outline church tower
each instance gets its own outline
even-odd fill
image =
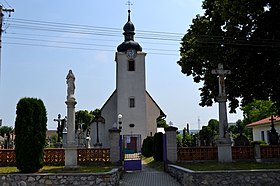
[[[101,114],[105,121],[105,125],[101,127],[100,135],[102,139],[103,147],[106,147],[109,138],[108,131],[110,129],[121,125],[121,134],[124,140],[125,148],[131,149],[135,152],[139,152],[141,149],[142,141],[148,136],[155,135],[157,128],[157,118],[166,116],[165,115],[146,90],[146,85],[145,62],[146,53],[142,52],[142,48],[138,42],[134,41],[135,29],[134,25],[131,21],[130,12],[128,9],[128,20],[123,28],[124,41],[117,47],[117,51],[115,55],[116,69],[116,89],[101,109]],[[91,138],[95,140],[95,137]]]
[[[128,15],[128,19],[127,23],[123,26],[124,34],[124,42],[119,45],[117,49],[115,61],[117,66],[117,82],[116,86],[117,90],[117,112],[123,116],[122,121],[123,119],[122,134],[128,134],[135,131],[142,133],[147,133],[147,129],[146,122],[147,119],[146,114],[146,89],[145,66],[145,59],[146,53],[142,52],[142,48],[138,43],[134,41],[135,29],[133,24],[130,19],[130,9]]]

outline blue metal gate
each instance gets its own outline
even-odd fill
[[[134,153],[132,154],[124,154],[125,158],[124,156],[124,171],[131,171],[142,170],[142,162],[141,153]]]

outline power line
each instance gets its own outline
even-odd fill
[[[121,37],[120,33],[123,30],[114,28],[106,27],[100,27],[94,26],[82,25],[63,23],[40,21],[21,19],[11,19],[11,27],[17,28],[20,29],[26,29],[41,30],[45,31],[64,32],[72,33],[85,34],[99,35],[108,36],[117,36]],[[149,39],[167,40],[172,41],[180,41],[182,34],[176,33],[167,32],[145,31],[138,30],[137,33],[138,38]]]
[[[21,29],[32,29],[44,31],[61,32],[76,34],[96,35],[99,36],[122,37],[119,33],[122,30],[120,29],[108,27],[93,26],[83,25],[64,23],[53,22],[22,19],[12,19],[16,23],[11,26]],[[229,40],[233,41],[238,42],[238,41],[251,42],[250,45],[257,41],[256,46],[258,45],[258,42],[266,43],[276,43],[280,42],[279,40],[262,39],[234,37],[217,36],[213,35],[212,36],[206,35],[196,35],[201,43],[205,44],[205,42],[210,44],[216,42],[220,39],[219,43],[220,42],[227,42],[224,40]],[[137,38],[142,39],[158,40],[165,41],[177,41],[175,42],[181,41],[182,34],[179,33],[165,32],[150,31],[138,30],[137,33]],[[92,30],[94,32],[88,32]],[[229,43],[232,44],[234,43]]]
[[[10,7],[8,8],[12,8],[12,6],[5,0],[3,1]]]
[[[89,48],[81,47],[77,47],[61,46],[50,45],[38,44],[25,43],[13,42],[4,42],[2,43],[16,45],[30,46],[37,47],[37,46],[44,47],[53,48],[70,49],[87,50],[100,51],[115,52],[115,50],[103,49]],[[169,53],[152,52],[149,52],[149,54],[163,55],[172,56],[177,56],[177,54]]]
[[[38,24],[51,25],[56,25],[60,26],[63,25],[63,27],[65,26],[79,28],[83,28],[90,29],[88,28],[95,29],[101,29],[118,31],[122,32],[123,30],[118,28],[106,27],[97,26],[83,25],[75,24],[65,23],[57,22],[41,21],[35,20],[21,19],[17,19],[13,18],[12,20],[17,21],[29,22],[34,24]],[[169,32],[159,31],[153,31],[141,30],[137,30],[137,32],[142,33],[142,32],[145,33],[149,34],[151,33],[161,35],[173,35],[179,37],[180,37],[184,34],[182,33]]]
[[[23,19],[10,19],[10,27],[14,30],[18,29],[27,31],[31,30],[34,32],[9,32],[5,34],[9,35],[13,35],[12,37],[8,36],[4,37],[6,40],[6,44],[50,47],[86,50],[97,50],[97,48],[93,48],[83,47],[84,46],[91,46],[98,47],[98,51],[101,46],[106,52],[107,48],[114,48],[114,50],[109,51],[115,51],[115,46],[111,45],[90,43],[88,40],[93,40],[111,43],[114,40],[110,39],[106,39],[103,37],[115,37],[120,38],[124,37],[119,33],[123,30],[114,28],[95,26],[83,25],[64,23],[44,21],[33,20]],[[145,42],[153,45],[164,46],[160,48],[153,48],[147,47],[146,50],[157,51],[162,51],[160,52],[152,52],[152,54],[165,55],[178,55],[179,51],[177,48],[175,49],[169,48],[172,46],[178,46],[177,42],[179,41],[179,33],[149,31],[148,31],[137,31],[138,39],[150,40],[156,42]],[[67,36],[59,35],[55,33],[67,33]],[[69,46],[60,46],[60,44],[65,44]],[[79,39],[79,42],[74,42],[74,40]],[[97,36],[97,38],[93,38],[92,36]],[[27,43],[21,41],[29,41]],[[18,40],[14,41],[11,40]]]
[[[106,39],[102,38],[103,39],[99,38],[82,37],[70,36],[59,36],[59,38],[71,39],[88,40],[108,42],[119,42],[119,40]],[[13,32],[9,32],[5,34],[8,35],[17,35],[26,36],[41,37],[45,37],[52,38],[57,36],[55,35],[39,34],[31,33],[33,34],[25,33]],[[156,42],[147,42],[143,41],[145,42],[140,42],[145,44],[162,45],[172,46],[176,46],[179,44],[172,43]]]
[[[111,47],[115,48],[115,46],[111,45],[96,44],[88,43],[75,42],[61,41],[50,40],[38,39],[27,38],[15,37],[5,37],[3,38],[7,38],[19,40],[23,40],[39,42],[47,42],[52,43],[65,44],[82,45],[90,46],[105,47]],[[165,49],[159,48],[145,48],[148,50],[164,51],[173,52],[178,52],[178,50]]]

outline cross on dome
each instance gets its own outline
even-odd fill
[[[140,43],[134,41],[135,29],[134,25],[131,21],[131,17],[130,16],[131,12],[130,7],[132,4],[129,0],[127,4],[128,6],[128,20],[126,24],[125,24],[123,28],[124,32],[123,31],[124,38],[124,42],[120,44],[117,48],[117,51],[120,52],[125,52],[129,49],[135,49],[137,51],[142,51],[142,47],[138,44]]]
[[[128,4],[128,10],[130,13],[131,9],[131,5],[133,5],[130,0],[128,0],[126,4],[127,6]]]

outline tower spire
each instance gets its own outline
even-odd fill
[[[130,0],[128,0],[126,4],[127,6],[128,4],[128,21],[130,21],[131,5],[133,5]]]
[[[131,12],[130,7],[132,4],[130,0],[128,0],[126,5],[128,5],[128,20],[126,24],[125,24],[123,28],[124,32],[123,31],[124,38],[124,42],[118,46],[117,51],[120,52],[124,52],[128,49],[135,49],[137,51],[142,51],[142,47],[138,43],[134,41],[135,29],[134,25],[131,20]]]

